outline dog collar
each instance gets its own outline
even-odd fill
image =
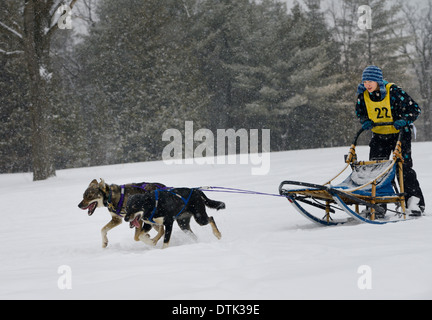
[[[121,185],[120,187],[121,197],[120,195],[120,200],[117,206],[117,209],[114,205],[112,201],[112,190],[110,186],[109,191],[107,202],[106,200],[106,206],[113,212],[117,215],[121,217],[121,212],[123,205],[125,197],[125,185]]]

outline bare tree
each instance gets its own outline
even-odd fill
[[[31,121],[32,141],[32,152],[33,180],[43,180],[55,175],[55,169],[53,159],[50,150],[49,115],[52,108],[49,96],[50,80],[52,76],[50,61],[50,50],[52,38],[59,28],[60,20],[66,12],[57,13],[64,4],[62,0],[24,0],[24,4],[20,5],[19,11],[22,16],[21,22],[13,21],[12,26],[0,20],[0,31],[7,33],[9,41],[7,48],[13,47],[13,50],[4,50],[0,48],[0,54],[11,56],[17,54],[23,54],[26,64],[30,87],[29,98],[29,108]],[[70,0],[68,5],[71,10],[78,0]]]
[[[409,58],[410,64],[415,71],[416,77],[419,83],[419,89],[423,102],[424,135],[426,140],[432,140],[432,1],[429,0],[427,7],[420,10],[406,3],[403,8],[412,41],[403,48]]]

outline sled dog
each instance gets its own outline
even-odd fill
[[[141,221],[155,225],[161,226],[158,235],[152,240],[155,246],[157,242],[164,234],[164,239],[163,248],[168,247],[171,236],[174,221],[177,220],[182,230],[190,232],[193,236],[193,233],[189,226],[181,225],[181,220],[193,216],[196,222],[202,226],[210,224],[214,235],[220,240],[221,234],[217,227],[213,218],[208,216],[206,212],[206,206],[218,210],[225,209],[225,203],[207,198],[205,194],[199,189],[181,188],[175,188],[173,189],[157,190],[142,194],[137,194],[130,197],[127,204],[126,209],[125,222],[130,221],[131,227],[139,228]]]
[[[96,208],[106,207],[111,215],[111,221],[106,224],[101,230],[102,238],[102,246],[103,248],[107,247],[108,243],[107,233],[116,226],[120,225],[125,214],[125,209],[127,201],[131,195],[138,194],[145,194],[158,188],[166,188],[162,183],[134,183],[123,185],[119,185],[113,184],[109,185],[101,178],[99,183],[96,179],[91,181],[83,195],[83,199],[78,205],[79,208],[83,210],[88,210],[88,215],[90,216],[95,212]],[[134,239],[137,241],[141,240],[145,242],[145,235],[148,238],[147,232],[151,230],[152,226],[148,224],[144,225],[141,222],[136,229]]]

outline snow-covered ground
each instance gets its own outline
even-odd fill
[[[111,218],[105,208],[98,208],[92,217],[77,207],[88,184],[93,178],[103,178],[108,183],[123,183],[147,181],[158,181],[170,186],[219,186],[252,190],[277,194],[279,182],[286,179],[322,183],[333,176],[343,165],[343,154],[348,152],[347,148],[339,148],[272,153],[270,172],[263,176],[253,176],[249,165],[167,165],[162,162],[152,162],[66,170],[57,170],[57,177],[42,182],[33,182],[31,174],[0,174],[0,198],[2,219],[0,225],[0,299],[268,299],[432,299],[432,214],[416,220],[380,226],[368,225],[349,225],[333,227],[319,227],[300,216],[284,198],[264,196],[207,192],[208,197],[226,202],[227,209],[221,211],[207,210],[215,219],[223,238],[219,241],[213,236],[210,226],[200,227],[193,221],[192,228],[199,240],[194,241],[175,226],[169,249],[161,250],[162,240],[155,248],[133,240],[133,231],[126,222],[109,232],[109,247],[102,250],[100,230]],[[413,143],[414,164],[426,198],[427,209],[432,207],[432,143]],[[357,147],[361,159],[367,158],[368,147]]]

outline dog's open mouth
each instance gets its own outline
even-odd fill
[[[139,222],[141,218],[141,214],[137,214],[139,215],[136,215],[135,220],[134,218],[131,222],[130,220],[130,228],[139,228],[141,227]]]
[[[93,202],[86,207],[81,209],[86,210],[88,209],[88,216],[91,216],[93,214],[97,207],[97,201]]]

